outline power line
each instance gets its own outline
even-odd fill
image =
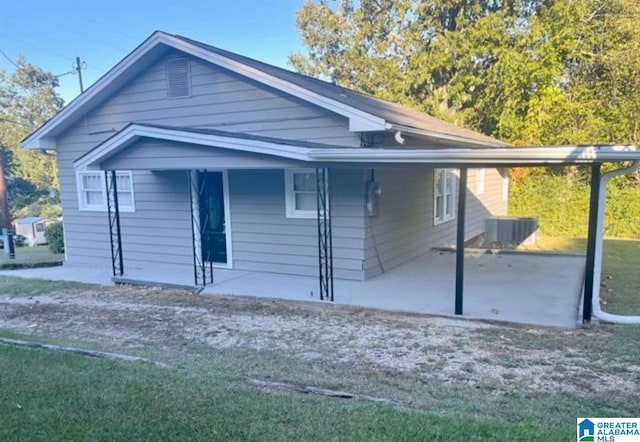
[[[72,70],[61,74],[55,75],[54,76],[55,78],[59,78],[67,75],[74,74],[75,74],[75,70]]]
[[[17,68],[19,68],[18,64],[11,58],[1,49],[0,50],[0,54],[7,60]]]
[[[80,68],[77,68],[75,64],[72,66],[72,70],[61,74],[53,75],[54,78],[58,78],[63,77],[66,75],[72,75],[70,74],[80,73],[80,70],[81,69],[87,69],[87,64],[83,61]],[[20,65],[19,65],[0,48],[0,54],[5,58],[13,65],[18,69],[20,69]],[[80,74],[80,89],[82,89],[82,75]],[[11,123],[21,124],[14,121],[5,120],[0,120],[1,121],[8,121]],[[76,63],[78,63],[77,59]]]
[[[4,38],[25,44],[33,47],[43,52],[53,55],[62,59],[73,61],[73,58],[50,50],[38,44],[35,44],[29,41],[23,39],[17,38],[11,35],[0,32],[0,36],[4,37]]]
[[[83,60],[81,63],[80,57],[76,57],[75,63],[72,66],[72,70],[61,74],[53,75],[52,76],[57,79],[67,75],[74,74],[78,74],[81,92],[84,90],[82,77],[81,70],[87,68],[87,64]],[[18,69],[22,68],[1,49],[0,48],[0,54]],[[21,124],[14,121],[4,120],[0,119],[0,121],[6,121],[11,122],[17,124]]]

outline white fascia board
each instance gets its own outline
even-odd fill
[[[591,163],[597,161],[627,161],[640,159],[640,153],[632,146],[562,146],[560,147],[461,149],[373,149],[369,148],[355,149],[312,149],[309,153],[310,161],[357,163],[386,163],[461,164],[523,164],[548,164]]]
[[[76,170],[86,170],[99,169],[99,163],[111,157],[141,137],[145,137],[207,146],[280,157],[304,161],[308,161],[308,148],[302,147],[285,145],[259,140],[229,137],[211,134],[204,134],[161,128],[157,128],[135,125],[131,125],[118,134],[107,140],[73,163]]]
[[[497,140],[493,142],[489,141],[490,140],[484,141],[478,140],[468,137],[421,129],[401,125],[391,124],[388,126],[389,130],[398,131],[409,134],[445,140],[448,140],[466,144],[471,146],[484,147],[506,147],[510,145]]]
[[[323,108],[332,111],[349,119],[350,127],[365,131],[384,130],[386,120],[339,102],[283,80],[256,69],[230,59],[165,33],[157,31],[82,94],[75,99],[50,120],[26,138],[22,143],[22,147],[29,149],[39,149],[38,141],[45,137],[71,115],[91,101],[105,89],[109,87],[113,81],[159,44],[163,44],[214,64],[266,85],[282,91]],[[56,146],[47,148],[52,150]]]

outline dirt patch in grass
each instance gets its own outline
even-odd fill
[[[180,291],[121,286],[113,288],[80,288],[55,290],[49,294],[0,296],[0,328],[19,333],[93,342],[120,348],[141,348],[181,350],[186,348],[235,349],[257,353],[281,354],[305,364],[341,365],[360,370],[411,376],[425,383],[474,387],[493,391],[518,392],[525,394],[554,393],[585,394],[614,394],[621,391],[637,391],[640,364],[637,355],[612,365],[606,354],[584,351],[584,346],[607,341],[609,332],[606,328],[590,330],[574,330],[511,328],[480,322],[379,312],[359,309],[247,298],[202,296]],[[625,349],[615,347],[609,351],[626,354]]]

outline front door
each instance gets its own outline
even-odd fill
[[[225,212],[223,178],[222,172],[200,172],[198,179],[200,189],[199,196],[200,219],[201,227],[202,257],[205,262],[209,262],[227,264],[227,258]]]

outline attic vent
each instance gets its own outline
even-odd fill
[[[167,94],[169,98],[189,97],[191,93],[191,84],[189,60],[185,58],[178,59],[174,59],[168,60],[166,64],[167,80]]]

